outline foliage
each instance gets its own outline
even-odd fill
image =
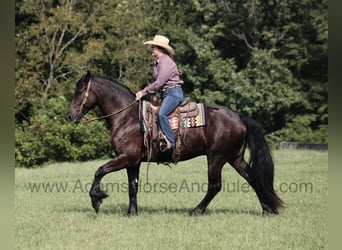
[[[37,114],[31,119],[29,123],[25,121],[21,126],[16,128],[16,145],[15,149],[16,163],[19,166],[31,166],[40,165],[46,162],[57,161],[69,161],[93,159],[107,157],[112,155],[112,151],[107,129],[105,128],[103,123],[94,123],[83,126],[75,126],[67,122],[64,118],[68,103],[65,98],[63,96],[55,98],[49,98],[45,111]]]
[[[284,126],[286,120],[285,116],[292,107],[297,106],[303,101],[298,91],[300,86],[286,66],[285,61],[273,57],[269,51],[261,50],[253,50],[250,61],[245,69],[241,71],[241,75],[242,81],[237,78],[238,82],[232,81],[232,86],[227,89],[230,96],[234,100],[230,101],[240,110],[249,114],[258,121],[262,121],[263,128],[269,133],[277,130]]]
[[[328,110],[327,97],[328,5],[328,0],[282,1],[247,1],[219,0],[145,1],[121,0],[95,1],[63,0],[31,1],[17,0],[16,5],[16,85],[15,90],[16,104],[15,108],[16,126],[16,159],[19,165],[28,166],[39,165],[49,161],[84,160],[110,154],[107,131],[103,124],[94,124],[84,127],[77,127],[63,121],[67,105],[72,96],[75,83],[87,69],[119,81],[137,92],[151,80],[153,59],[147,46],[142,43],[156,34],[162,34],[169,37],[176,53],[174,58],[183,72],[185,93],[197,101],[220,104],[240,112],[246,112],[260,123],[272,144],[284,140],[315,142],[327,142]],[[79,141],[79,137],[92,139]]]

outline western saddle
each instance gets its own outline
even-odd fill
[[[144,143],[147,148],[148,156],[148,160],[153,160],[157,162],[172,162],[177,163],[180,158],[181,136],[183,128],[181,122],[183,118],[197,116],[199,112],[196,102],[191,102],[189,97],[185,98],[179,106],[169,115],[169,119],[176,143],[176,146],[172,153],[168,152],[164,153],[160,150],[161,145],[165,137],[160,128],[158,118],[158,114],[160,107],[161,102],[158,99],[156,95],[151,95],[147,101],[146,100],[146,105],[144,117],[144,123],[146,128],[144,135]],[[172,119],[175,119],[175,122],[172,122]]]

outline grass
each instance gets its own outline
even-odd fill
[[[102,182],[109,195],[98,215],[91,207],[88,191],[95,171],[104,161],[95,161],[83,163],[64,163],[52,164],[42,168],[30,169],[16,168],[15,215],[15,249],[252,249],[324,249],[328,247],[327,217],[328,211],[328,153],[311,151],[274,151],[274,158],[276,167],[275,186],[279,195],[287,204],[287,208],[281,210],[279,215],[275,216],[262,217],[259,203],[254,192],[232,168],[227,165],[223,170],[223,190],[215,198],[209,206],[205,216],[189,217],[186,213],[198,204],[204,196],[206,188],[206,158],[201,157],[174,165],[171,170],[163,165],[150,164],[149,183],[146,182],[146,165],[141,166],[140,189],[138,196],[139,216],[129,218],[124,216],[128,206],[127,179],[125,171],[110,174],[105,177]]]

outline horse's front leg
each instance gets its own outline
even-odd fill
[[[103,199],[108,197],[108,196],[105,192],[101,190],[100,185],[101,180],[104,175],[103,166],[102,166],[98,168],[98,169],[95,173],[94,182],[93,180],[92,186],[89,192],[90,198],[91,198],[92,206],[94,209],[97,214],[102,204],[102,201]]]
[[[108,173],[120,170],[124,168],[127,168],[138,165],[138,163],[134,163],[129,155],[123,154],[118,156],[106,163],[100,167],[98,169],[95,173],[94,180],[92,184],[92,186],[89,192],[90,197],[91,197],[92,206],[97,214],[102,204],[103,199],[107,197],[108,196],[105,192],[101,190],[100,185],[101,179]]]
[[[127,213],[128,216],[133,215],[138,215],[137,196],[139,181],[139,177],[140,163],[139,165],[135,167],[127,168],[128,181],[129,189],[129,205]]]

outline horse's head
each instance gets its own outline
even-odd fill
[[[70,104],[66,117],[67,120],[73,122],[78,123],[85,114],[95,105],[96,101],[96,97],[94,93],[91,88],[91,75],[89,71],[88,71],[86,75],[85,75],[77,82],[76,87],[73,98]]]

